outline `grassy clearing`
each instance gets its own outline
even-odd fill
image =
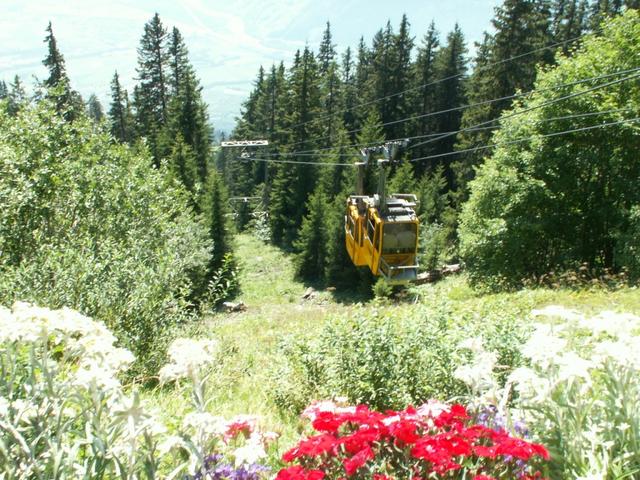
[[[277,344],[288,335],[313,335],[335,316],[350,316],[358,306],[335,302],[330,292],[316,292],[315,297],[309,300],[302,299],[306,286],[295,280],[290,257],[249,235],[242,234],[236,237],[236,251],[241,267],[240,279],[242,291],[237,300],[246,303],[246,312],[230,314],[218,313],[205,320],[194,334],[215,337],[220,341],[222,348],[219,365],[212,377],[210,386],[213,396],[211,411],[226,417],[242,413],[259,414],[265,427],[282,433],[281,447],[285,448],[293,443],[299,433],[300,426],[295,417],[282,415],[269,400],[269,390],[275,387],[269,382],[268,371],[277,359]],[[640,293],[637,288],[622,288],[611,291],[598,288],[579,290],[553,290],[544,288],[508,293],[486,295],[478,294],[471,289],[463,276],[448,278],[436,284],[409,288],[403,300],[386,303],[375,301],[376,307],[394,316],[410,315],[417,307],[429,311],[430,307],[446,305],[453,322],[469,322],[476,325],[483,319],[514,311],[526,322],[530,310],[552,304],[559,304],[588,313],[610,310],[640,314]],[[181,392],[173,389],[159,389],[146,395],[170,418],[180,418],[187,399]],[[468,332],[471,337],[479,332]]]

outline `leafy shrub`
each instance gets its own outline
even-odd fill
[[[375,310],[361,310],[349,317],[337,318],[329,322],[316,338],[299,337],[287,340],[281,347],[281,363],[274,368],[272,375],[275,386],[272,390],[272,398],[281,409],[299,412],[314,398],[333,398],[344,395],[351,403],[364,403],[376,409],[400,408],[408,404],[416,404],[432,398],[447,399],[466,392],[466,386],[452,375],[460,359],[457,344],[475,329],[481,329],[492,344],[500,347],[499,360],[505,372],[520,364],[519,348],[523,334],[522,329],[508,313],[502,312],[492,319],[481,319],[474,315],[453,317],[445,304],[434,310],[416,308],[406,317],[389,313],[383,314]]]
[[[25,300],[52,307],[68,306],[105,321],[122,343],[133,351],[139,360],[133,373],[158,371],[172,327],[194,318],[189,311],[192,292],[205,281],[210,248],[206,229],[194,216],[190,208],[188,194],[163,168],[155,169],[146,148],[133,149],[113,143],[107,134],[97,132],[94,123],[82,118],[69,124],[56,115],[44,101],[35,107],[25,107],[16,118],[0,113],[0,302],[11,303],[16,300]]]
[[[381,299],[389,298],[393,293],[393,287],[385,278],[379,277],[373,286],[372,289],[374,297]]]
[[[581,92],[596,85],[626,78],[618,72],[637,67],[635,60],[640,53],[640,44],[635,40],[640,34],[640,14],[631,8],[623,15],[604,23],[602,35],[586,37],[580,48],[569,57],[560,57],[556,68],[541,72],[536,83],[537,91],[506,115],[521,113],[504,119],[493,141],[502,144],[479,170],[477,177],[471,184],[471,195],[461,214],[460,249],[471,280],[477,284],[498,288],[519,285],[525,277],[540,276],[552,270],[570,268],[585,262],[600,269],[625,266],[614,262],[615,241],[628,227],[628,207],[640,203],[640,192],[637,187],[640,170],[637,151],[640,146],[637,125],[631,122],[554,137],[553,132],[592,127],[601,123],[612,123],[633,118],[640,105],[640,86],[635,77],[587,95],[578,95],[558,103],[559,97]],[[611,76],[598,82],[580,83],[560,89],[556,86],[602,75]]]

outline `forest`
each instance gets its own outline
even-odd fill
[[[640,5],[637,0],[503,0],[480,42],[470,45],[459,25],[444,33],[436,25],[413,26],[407,15],[353,46],[335,44],[327,21],[320,45],[297,50],[288,62],[260,66],[231,133],[218,135],[183,34],[155,13],[142,27],[133,90],[116,70],[111,79],[108,106],[75,90],[51,23],[43,25],[45,78],[28,85],[18,76],[0,84],[0,479],[88,478],[289,479],[632,479],[640,476],[640,298],[637,291],[640,273]],[[403,144],[388,171],[386,191],[417,195],[418,263],[422,272],[437,272],[454,263],[462,273],[433,284],[393,286],[353,263],[345,247],[346,199],[356,192],[356,166],[365,150],[390,142]],[[374,195],[382,172],[372,162],[365,167],[364,189]],[[223,141],[265,140],[269,144],[244,148],[222,146]]]

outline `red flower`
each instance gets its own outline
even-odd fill
[[[473,480],[496,480],[495,477],[490,476],[482,474],[480,474],[473,477]]]
[[[283,461],[290,462],[302,456],[306,456],[315,457],[331,451],[337,444],[337,438],[330,434],[323,434],[314,436],[300,442],[297,447],[295,447],[286,452],[283,456]]]
[[[312,470],[306,471],[303,467],[299,466],[294,466],[284,469],[280,470],[276,476],[276,480],[322,480],[325,475],[323,471],[317,470]]]
[[[401,420],[396,422],[395,422],[388,426],[389,431],[391,435],[405,444],[412,444],[416,442],[420,437],[417,433],[417,425],[414,421],[406,420]]]
[[[374,454],[370,447],[366,446],[364,449],[357,453],[352,457],[343,461],[343,463],[347,476],[351,476],[369,460],[374,459]]]

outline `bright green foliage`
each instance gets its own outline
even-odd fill
[[[296,412],[304,408],[313,398],[333,398],[345,395],[352,404],[363,403],[381,410],[420,403],[432,398],[444,400],[464,392],[466,387],[452,376],[458,361],[458,343],[482,322],[482,330],[490,345],[499,345],[499,364],[509,367],[521,365],[521,358],[518,351],[523,333],[522,327],[515,325],[513,312],[504,310],[482,318],[458,314],[454,322],[449,306],[435,301],[434,307],[428,310],[420,307],[398,314],[397,307],[386,310],[361,309],[326,322],[321,332],[313,338],[297,337],[283,342],[281,346],[282,359],[272,371],[276,386],[270,394],[280,409]]]
[[[196,221],[189,206],[188,193],[174,183],[164,168],[153,169],[148,153],[113,144],[106,133],[95,133],[93,123],[81,117],[72,124],[66,123],[50,109],[50,104],[45,101],[34,107],[24,107],[16,119],[0,112],[0,299],[0,303],[10,304],[16,299],[36,302],[52,307],[68,306],[105,321],[122,343],[136,353],[139,360],[136,373],[153,372],[162,360],[167,338],[173,326],[192,319],[188,309],[190,294],[204,282],[210,247],[205,226]]]
[[[462,253],[473,281],[494,284],[504,282],[515,285],[526,276],[541,275],[558,266],[567,267],[584,262],[596,268],[624,267],[615,254],[618,239],[628,231],[630,208],[640,203],[637,180],[640,176],[640,164],[636,153],[640,145],[638,126],[630,123],[548,138],[541,135],[635,117],[640,105],[640,84],[636,78],[558,103],[545,104],[559,96],[585,90],[594,84],[583,84],[558,90],[550,87],[581,79],[637,67],[640,45],[636,40],[640,35],[640,18],[637,11],[631,11],[605,24],[603,36],[586,38],[583,47],[570,58],[558,57],[558,68],[541,74],[536,86],[541,90],[515,110],[536,107],[536,109],[502,121],[502,130],[493,137],[497,143],[534,136],[532,140],[498,147],[490,160],[479,169],[478,177],[471,185],[471,197],[463,210],[460,233]],[[547,119],[623,108],[620,112],[543,122]]]

